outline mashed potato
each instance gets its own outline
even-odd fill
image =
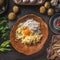
[[[34,44],[40,42],[41,39],[43,35],[41,33],[40,28],[40,24],[32,19],[29,19],[23,23],[21,23],[19,24],[17,29],[16,32],[16,39],[18,40],[22,40],[20,41],[24,44],[28,44],[29,45]]]

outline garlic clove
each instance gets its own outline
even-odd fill
[[[38,3],[43,4],[45,1],[46,0],[38,0]]]
[[[29,2],[29,0],[22,0],[23,3]]]
[[[21,0],[15,0],[16,3],[21,3],[23,1]]]
[[[51,5],[53,6],[57,6],[58,2],[58,0],[51,0]]]

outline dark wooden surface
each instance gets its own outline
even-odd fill
[[[49,30],[49,36],[42,50],[39,52],[35,54],[30,56],[26,56],[22,54],[17,52],[16,50],[12,48],[12,51],[10,52],[3,52],[5,53],[0,52],[0,60],[47,60],[47,54],[46,50],[49,45],[53,34],[54,34],[50,29],[50,27]],[[27,14],[36,14],[38,16],[42,17],[44,21],[48,24],[49,24],[49,21],[50,17],[45,14],[43,15],[39,13],[39,7],[41,6],[19,6],[20,10],[16,17],[17,18],[13,21],[9,21],[8,19],[8,23],[12,28],[12,26],[17,20],[19,18]],[[6,10],[5,14],[1,15],[0,17],[3,16],[8,15],[8,13],[12,11],[12,7],[17,4],[14,4],[12,0],[9,0],[9,5],[7,11]],[[49,25],[47,26],[49,27]]]

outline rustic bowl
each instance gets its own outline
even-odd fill
[[[15,49],[20,53],[22,53],[26,55],[30,55],[34,54],[38,52],[42,49],[44,45],[47,40],[48,36],[48,27],[46,23],[44,22],[42,18],[37,16],[33,14],[29,14],[24,16],[23,17],[18,19],[16,23],[14,24],[10,33],[10,42],[14,49]],[[41,28],[40,26],[41,30],[41,31],[43,35],[43,36],[40,43],[38,43],[34,45],[29,46],[27,45],[22,44],[20,40],[16,42],[15,39],[16,39],[15,34],[17,28],[19,23],[26,21],[27,18],[33,18],[33,19],[41,24]]]

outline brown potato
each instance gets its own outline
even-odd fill
[[[8,19],[11,20],[15,19],[15,15],[16,17],[15,13],[11,12],[8,14]]]
[[[19,9],[19,7],[17,6],[13,6],[13,11],[14,13],[18,13]]]
[[[50,6],[50,2],[45,2],[44,6],[46,6],[44,7],[48,9]]]
[[[40,13],[45,13],[46,10],[44,6],[41,6],[40,9]]]
[[[47,12],[49,14],[47,15],[51,15],[50,16],[54,14],[54,9],[50,8],[49,8]]]

